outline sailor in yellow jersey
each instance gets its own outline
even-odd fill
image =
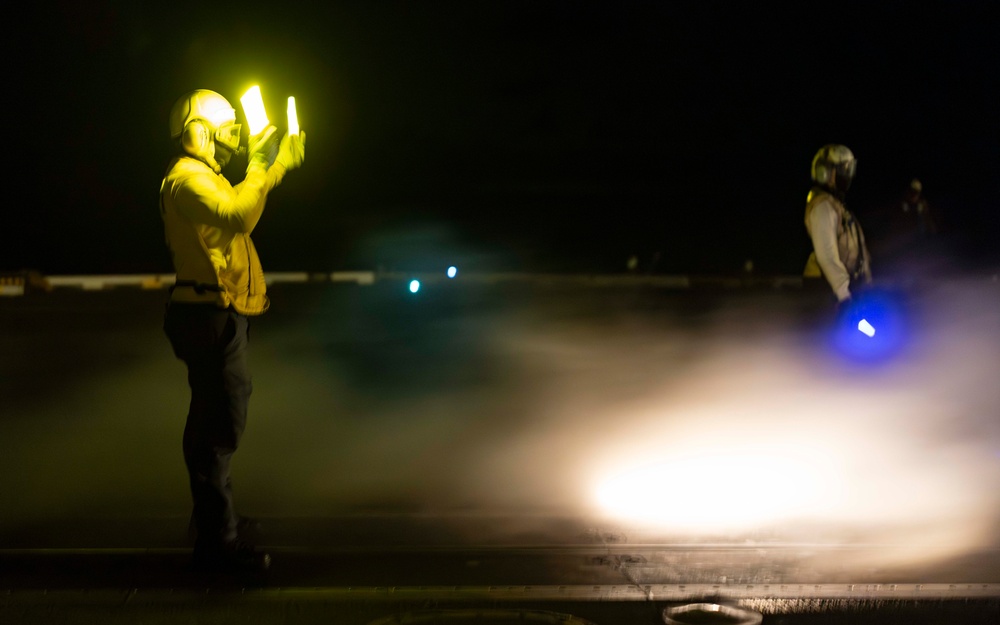
[[[248,402],[252,388],[246,354],[249,338],[249,317],[264,313],[268,306],[263,270],[250,236],[263,214],[268,195],[288,173],[304,162],[305,133],[286,135],[279,141],[276,127],[270,126],[249,140],[248,167],[243,181],[233,186],[220,171],[240,149],[240,125],[236,123],[235,110],[223,96],[210,90],[195,90],[181,97],[171,109],[168,126],[179,151],[169,164],[161,186],[160,205],[167,245],[177,274],[163,325],[176,356],[187,364],[191,400],[182,441],[193,501],[193,519],[198,533],[193,557],[197,566],[212,570],[257,571],[268,568],[271,558],[239,538],[230,482],[230,462],[245,428]]]

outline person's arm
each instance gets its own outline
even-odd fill
[[[851,297],[850,288],[850,276],[839,256],[837,237],[838,216],[836,210],[829,201],[821,201],[813,207],[807,218],[815,255],[824,276],[827,280],[839,302],[845,301]]]
[[[189,176],[175,190],[175,200],[178,211],[193,222],[207,225],[234,232],[251,233],[263,212],[267,194],[280,180],[284,172],[265,170],[261,168],[248,171],[246,179],[234,188],[226,184],[211,172]]]

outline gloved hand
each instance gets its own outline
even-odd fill
[[[266,170],[276,159],[278,152],[278,141],[277,128],[274,126],[269,126],[256,135],[250,137],[248,147],[248,170],[252,167],[261,167]]]
[[[854,305],[853,297],[849,296],[843,300],[838,301],[836,305],[836,309],[839,314],[844,314]]]
[[[838,326],[845,326],[850,324],[851,318],[856,312],[856,303],[853,297],[849,296],[843,300],[837,302],[835,312],[835,316]]]
[[[290,171],[301,166],[304,160],[305,142],[306,139],[305,132],[301,132],[292,136],[287,134],[281,140],[277,155],[276,162],[280,164]]]

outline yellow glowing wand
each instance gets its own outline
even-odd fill
[[[295,135],[299,134],[299,128],[296,107],[295,98],[290,96],[287,101],[287,110],[288,132],[289,135]]]
[[[266,114],[259,86],[254,85],[241,98],[241,102],[248,121],[250,137],[252,137],[258,134],[262,131],[270,124]]]

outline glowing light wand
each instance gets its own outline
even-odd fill
[[[290,96],[287,101],[287,110],[288,132],[289,135],[299,135],[299,127],[296,108],[295,99],[294,97]]]
[[[255,85],[248,90],[240,99],[249,124],[249,133],[251,137],[255,136],[261,132],[269,125],[269,121],[264,106],[259,86]]]

